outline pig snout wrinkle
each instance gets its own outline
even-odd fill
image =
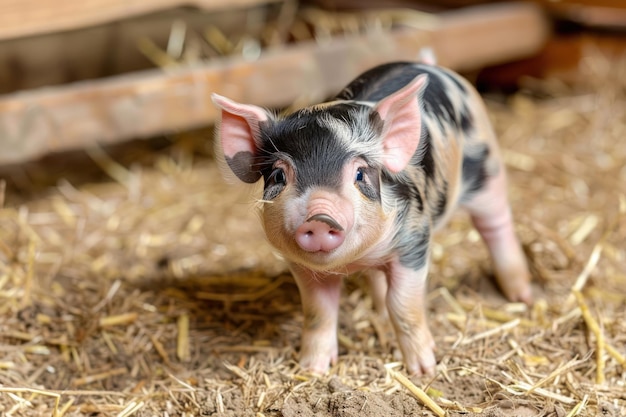
[[[296,231],[296,240],[299,246],[304,250],[308,252],[329,252],[339,247],[343,242],[345,237],[344,228],[335,220],[331,216],[324,214],[317,214],[307,219]]]

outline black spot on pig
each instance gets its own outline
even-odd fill
[[[424,223],[422,224],[416,224],[400,233],[399,240],[398,249],[400,264],[413,270],[418,270],[422,268],[426,265],[429,256],[430,236],[430,228],[428,224]]]
[[[438,190],[436,204],[434,214],[434,219],[436,220],[440,219],[443,214],[446,210],[447,206],[448,184],[445,180],[442,185],[440,190]]]
[[[454,83],[459,90],[465,94],[469,93],[468,92],[464,84],[461,83],[460,80],[451,74],[445,71],[441,71],[440,73],[444,76],[448,78],[450,81]]]
[[[462,172],[465,195],[463,199],[466,200],[468,196],[482,189],[486,181],[488,176],[486,164],[490,151],[489,147],[485,144],[479,144],[477,148],[470,154],[468,153],[464,154],[462,165]]]
[[[451,124],[456,122],[456,113],[454,105],[450,98],[449,99],[448,91],[441,77],[440,72],[434,72],[426,71],[429,75],[429,82],[423,93],[422,97],[423,105],[425,112],[439,122],[442,128],[444,123]]]
[[[359,76],[341,91],[336,97],[336,99],[347,100],[370,101],[377,102],[399,90],[408,84],[423,72],[415,64],[407,62],[398,62],[381,65],[365,72]]]
[[[251,152],[237,152],[232,158],[226,157],[226,161],[230,168],[241,181],[248,183],[254,183],[259,180],[262,174],[261,170],[257,168],[258,163],[257,159]]]
[[[468,134],[472,131],[474,127],[473,123],[473,119],[471,115],[466,107],[464,107],[463,110],[460,115],[460,126],[463,133],[467,135]]]
[[[419,65],[423,72],[429,75],[428,84],[423,93],[422,97],[422,101],[425,114],[437,121],[442,130],[445,130],[446,125],[451,125],[456,127],[466,134],[472,127],[472,120],[469,110],[465,104],[461,104],[461,108],[456,109],[450,95],[456,94],[467,95],[467,90],[455,77],[443,70],[433,67]],[[451,80],[458,91],[453,91],[443,80]]]
[[[435,161],[431,144],[431,136],[428,130],[423,126],[420,142],[418,148],[415,153],[414,159],[419,159],[413,163],[416,167],[421,167],[423,171],[427,178],[432,180],[435,175]]]
[[[415,183],[403,173],[397,174],[391,174],[387,171],[383,169],[381,177],[385,187],[389,187],[393,192],[394,196],[400,201],[410,202],[414,201],[416,210],[420,213],[424,211],[424,205],[422,196],[420,191]],[[398,217],[404,217],[409,213],[400,212]]]
[[[298,111],[264,129],[263,134],[263,142],[260,153],[265,159],[262,170],[265,179],[271,174],[275,162],[281,159],[292,165],[296,178],[296,191],[301,194],[311,187],[315,186],[338,189],[341,185],[344,164],[353,156],[349,151],[345,138],[340,137],[341,133],[334,130],[326,121],[329,116],[349,125],[357,113],[363,111],[363,106],[352,103],[343,103],[317,110],[305,109]]]
[[[454,103],[450,98],[452,94],[467,95],[467,89],[456,77],[444,70],[434,66],[404,62],[398,62],[381,65],[363,73],[342,90],[335,98],[339,100],[352,100],[377,102],[403,88],[421,74],[428,74],[428,81],[421,98],[425,113],[438,122],[442,130],[448,125],[453,125],[465,132],[471,129],[472,123],[469,111],[464,104],[461,109],[455,109]],[[451,86],[456,91],[450,91]]]

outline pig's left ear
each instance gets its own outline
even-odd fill
[[[384,155],[383,162],[386,168],[395,173],[403,170],[407,165],[418,147],[421,135],[421,109],[418,100],[427,83],[427,75],[423,74],[418,76],[411,82],[400,90],[384,98],[377,103],[374,109],[383,121],[383,135],[382,140]]]
[[[261,173],[258,168],[254,166],[254,160],[258,153],[261,141],[260,136],[260,125],[270,119],[269,113],[257,106],[239,103],[214,93],[212,97],[214,102],[221,110],[221,120],[219,125],[217,146],[225,158],[228,166],[239,179],[247,183],[253,183],[260,179]]]

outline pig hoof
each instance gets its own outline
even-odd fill
[[[433,375],[435,371],[436,363],[434,352],[432,350],[428,352],[424,352],[422,356],[418,359],[418,363],[407,364],[407,370],[410,376]]]
[[[533,303],[532,290],[528,279],[518,279],[515,286],[513,283],[500,280],[502,291],[505,296],[509,301],[514,302],[522,302],[530,306]]]
[[[435,343],[433,338],[428,328],[422,331],[417,332],[421,337],[400,338],[400,342],[404,358],[408,373],[412,376],[431,375],[434,373],[436,362],[435,353],[434,355]]]
[[[332,344],[331,346],[323,347],[318,346],[312,349],[303,349],[300,354],[300,365],[303,369],[315,374],[321,375],[326,374],[330,367],[328,366],[336,364],[338,356],[337,348],[336,344]]]
[[[530,306],[533,302],[532,293],[531,287],[529,285],[521,289],[512,297],[511,297],[513,301],[522,302]]]
[[[301,368],[311,373],[318,375],[323,375],[327,373],[329,369],[329,364],[336,364],[336,358],[334,359],[328,356],[317,356],[315,357],[302,357],[300,360],[300,364]]]

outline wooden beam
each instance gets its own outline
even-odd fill
[[[212,11],[248,7],[256,5],[275,2],[280,0],[80,0],[1,0],[0,5],[0,40],[74,29],[95,25],[135,16],[178,7],[195,7],[207,11]]]
[[[526,56],[540,50],[547,37],[547,26],[540,11],[531,5],[520,3],[471,11],[467,18],[457,12],[441,16],[441,23],[433,30],[408,29],[335,39],[327,44],[306,43],[265,51],[258,60],[251,62],[235,57],[212,61],[203,66],[167,72],[152,70],[112,78],[15,93],[0,97],[0,164],[13,163],[38,157],[50,152],[82,147],[95,143],[113,143],[132,138],[140,138],[189,129],[212,123],[219,116],[209,97],[214,91],[236,100],[271,107],[285,106],[304,95],[317,101],[337,91],[358,73],[375,65],[394,60],[414,60],[422,46],[433,45],[442,65],[458,69],[470,69]]]

